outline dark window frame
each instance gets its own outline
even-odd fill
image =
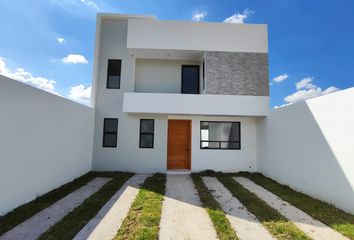
[[[181,66],[181,94],[190,94],[188,93],[183,93],[183,68],[198,68],[198,74],[197,89],[197,93],[194,94],[200,94],[200,65],[186,65],[184,64],[182,65]]]
[[[118,118],[104,118],[103,131],[103,138],[102,147],[107,148],[116,148],[118,143],[118,125],[119,121]],[[117,128],[116,131],[107,131],[107,132],[105,131],[106,127],[106,122],[110,120],[116,120],[117,124]],[[105,145],[105,140],[106,134],[113,135],[115,135],[115,145],[113,146],[109,146]]]
[[[107,74],[106,85],[106,89],[120,89],[121,85],[121,77],[122,63],[122,59],[108,59],[107,64]],[[119,77],[120,77],[119,81],[119,85],[120,86],[116,87],[109,86],[109,76],[110,78],[109,69],[109,65],[110,61],[119,61],[120,63],[120,73]]]
[[[200,149],[203,150],[241,150],[241,122],[239,121],[200,121],[200,132],[199,130],[200,138]],[[201,132],[202,128],[202,124],[203,122],[214,123],[237,123],[239,127],[239,141],[216,141],[214,140],[210,141],[202,140],[202,136]],[[203,142],[218,142],[219,144],[219,148],[203,148],[202,145]],[[223,142],[232,143],[239,143],[239,148],[221,148],[221,143],[225,143]]]
[[[140,123],[139,136],[139,148],[143,148],[152,149],[154,148],[154,141],[155,125],[155,119],[140,119]],[[145,121],[152,121],[153,123],[153,131],[152,133],[142,132],[142,122]],[[144,135],[152,136],[152,146],[150,147],[145,147],[141,145],[141,136]]]
[[[202,78],[203,90],[205,90],[205,61],[203,61],[202,66]]]

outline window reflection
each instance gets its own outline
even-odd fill
[[[201,140],[200,145],[202,149],[240,149],[241,146],[240,141],[240,122],[219,122],[205,121],[201,121],[200,126],[200,132]]]

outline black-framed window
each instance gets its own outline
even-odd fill
[[[107,89],[120,89],[121,71],[121,62],[123,62],[119,59],[110,59],[108,60],[107,77]]]
[[[198,65],[182,65],[181,68],[182,75],[181,78],[181,93],[186,94],[199,94],[200,74],[200,66]]]
[[[240,122],[215,121],[200,121],[200,149],[232,149],[237,150],[241,149],[241,135]]]
[[[139,148],[153,148],[154,146],[154,119],[140,119],[140,127],[139,144]]]
[[[117,147],[117,143],[118,125],[118,119],[116,118],[106,118],[104,119],[103,134],[103,147],[107,147],[107,148],[111,147],[112,148]]]

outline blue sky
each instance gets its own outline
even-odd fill
[[[235,0],[178,0],[174,1],[162,0],[59,0],[12,0],[0,2],[0,73],[86,104],[88,102],[91,85],[96,12],[106,12],[156,15],[158,19],[171,20],[188,20],[221,22],[228,18],[228,22],[247,23],[268,23],[269,39],[269,58],[271,103],[272,107],[295,102],[354,86],[354,0],[332,1],[280,0],[239,1]]]

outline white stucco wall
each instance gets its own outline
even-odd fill
[[[98,138],[100,143],[95,147],[93,170],[115,171],[113,170],[141,172],[167,172],[167,135],[168,119],[188,119],[192,120],[192,148],[191,171],[200,171],[210,169],[217,171],[231,172],[242,171],[255,171],[257,167],[256,162],[256,119],[249,117],[219,117],[197,116],[186,116],[134,114],[124,114],[119,115],[118,137],[118,144],[117,148],[102,148],[103,121],[98,122],[101,126]],[[212,150],[200,149],[200,121],[241,121],[241,150]],[[150,149],[143,149],[139,148],[139,126],[141,118],[155,119],[155,125],[154,148]]]
[[[93,109],[66,99],[43,91],[14,80],[0,76],[0,202],[0,215],[4,214],[12,209],[33,199],[91,170],[93,131]]]
[[[197,172],[211,169],[215,171],[232,172],[243,171],[247,171],[251,172],[256,171],[257,167],[256,134],[256,118],[248,117],[221,117],[199,116],[186,116],[170,115],[169,119],[192,119],[192,152],[191,169],[193,172]],[[200,149],[200,121],[239,121],[241,124],[241,150]]]
[[[127,171],[141,173],[165,172],[167,164],[166,160],[167,152],[167,117],[162,116],[140,115],[133,116],[123,113],[117,115],[119,119],[118,128],[118,142],[116,148],[102,148],[103,130],[103,119],[97,119],[96,125],[99,130],[95,134],[95,140],[93,160],[93,170],[106,171]],[[139,148],[139,140],[140,118],[155,119],[154,144],[154,148]]]
[[[137,93],[127,92],[124,93],[123,112],[132,113],[145,113],[168,114],[173,115],[177,114],[194,115],[242,116],[266,116],[269,111],[269,96],[254,96],[232,95],[221,95],[199,94],[177,94],[155,93]]]
[[[281,108],[271,111],[268,117],[259,121],[257,130],[258,144],[258,170],[268,176],[280,182],[319,199],[332,203],[349,212],[354,213],[354,109],[354,88],[345,90]]]
[[[93,154],[93,170],[103,170],[112,171],[116,170],[125,171],[144,172],[165,171],[165,163],[161,156],[165,151],[167,155],[166,139],[165,132],[166,126],[164,126],[166,117],[158,116],[155,118],[155,142],[156,146],[154,150],[148,149],[139,149],[139,125],[140,117],[147,118],[150,117],[145,115],[139,116],[132,116],[122,112],[124,92],[133,92],[135,80],[135,58],[128,53],[126,46],[126,42],[127,20],[103,20],[101,26],[99,61],[96,90],[96,101]],[[117,148],[102,148],[103,130],[103,124],[104,118],[118,118],[118,144]],[[107,63],[108,59],[122,59],[121,84],[121,89],[106,89]]]
[[[181,69],[182,65],[199,65],[201,69],[201,62],[197,61],[167,60],[145,59],[137,59],[135,69],[135,92],[158,93],[181,93]]]
[[[211,51],[244,52],[255,52],[268,53],[267,25],[261,24],[230,24],[211,22],[173,21],[142,19],[128,19],[128,38],[127,47],[133,52],[138,49],[149,50],[147,49],[178,50]]]

